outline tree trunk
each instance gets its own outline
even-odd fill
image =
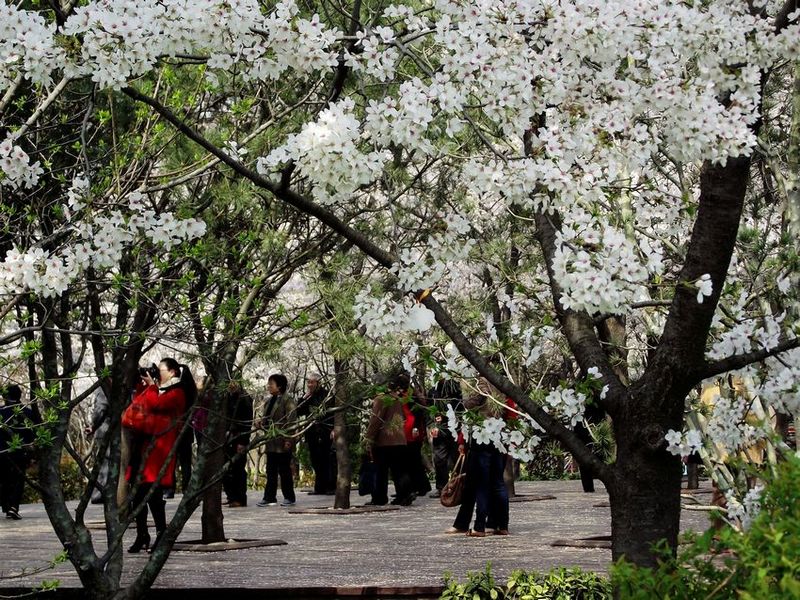
[[[224,419],[226,394],[213,389],[211,393],[212,399],[209,410],[213,412],[205,432],[206,436],[202,443],[203,450],[206,454],[206,461],[201,485],[205,485],[222,471],[225,461],[226,418]],[[203,498],[201,522],[202,530],[202,543],[207,544],[226,541],[221,497],[223,485],[221,480],[207,487],[203,493]]]
[[[345,509],[350,508],[350,492],[352,477],[352,467],[349,452],[347,436],[347,417],[345,409],[348,399],[349,361],[345,360],[335,360],[334,364],[336,373],[335,392],[334,437],[337,465],[337,476],[334,508]]]
[[[677,547],[680,519],[680,496],[682,469],[680,457],[668,453],[665,448],[663,428],[645,424],[653,420],[644,419],[640,414],[614,422],[618,443],[613,479],[606,482],[610,499],[612,522],[612,560],[616,561],[624,556],[627,561],[646,567],[656,567],[657,555],[652,552],[654,544],[666,542],[674,554]],[[624,429],[625,435],[618,434]]]

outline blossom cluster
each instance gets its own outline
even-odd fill
[[[463,215],[452,213],[444,216],[441,220],[445,225],[445,230],[433,234],[429,239],[423,251],[415,251],[408,248],[401,251],[397,262],[390,270],[398,279],[398,288],[408,291],[418,291],[433,287],[453,265],[466,260],[475,244],[473,239],[462,239],[470,230],[470,223]]]
[[[678,455],[682,457],[686,457],[698,451],[703,445],[701,432],[695,429],[691,429],[682,433],[674,430],[670,429],[665,436],[668,445],[666,450],[674,455]]]
[[[8,186],[13,189],[20,188],[31,188],[36,185],[43,170],[39,162],[31,162],[29,155],[19,145],[14,145],[11,138],[6,138],[0,145],[0,181],[0,186]]]
[[[270,174],[292,160],[300,173],[309,178],[314,185],[312,193],[317,200],[324,204],[328,204],[347,199],[361,186],[371,182],[382,172],[384,165],[391,157],[386,151],[360,152],[359,143],[361,138],[360,125],[353,112],[355,107],[353,100],[348,98],[332,105],[322,111],[316,121],[305,124],[299,133],[290,135],[285,144],[272,151],[269,155],[258,160],[258,171],[263,174]]]
[[[293,1],[279,2],[265,15],[256,0],[198,0],[145,0],[133,3],[126,0],[104,0],[77,7],[64,26],[63,33],[81,39],[80,55],[65,67],[72,76],[89,76],[103,87],[120,88],[129,80],[150,71],[162,56],[191,55],[208,55],[209,69],[228,69],[238,62],[246,65],[240,76],[250,79],[267,80],[279,78],[287,69],[308,73],[335,66],[338,61],[336,50],[329,48],[341,33],[323,26],[317,16],[307,20],[298,16],[298,8]]]
[[[76,220],[72,226],[77,235],[75,240],[56,251],[48,251],[40,247],[34,247],[24,250],[15,247],[9,250],[0,264],[0,294],[14,294],[28,291],[46,297],[61,295],[82,270],[91,266],[99,270],[112,269],[118,265],[124,249],[140,235],[144,235],[157,245],[169,249],[180,243],[202,236],[206,230],[204,222],[194,218],[180,219],[168,212],[163,212],[152,218],[148,218],[143,195],[139,192],[132,192],[127,197],[127,210],[111,210],[95,214],[90,219]],[[77,176],[67,195],[68,202],[64,213],[73,218],[84,209],[90,190],[87,179]]]
[[[584,415],[587,398],[586,395],[571,388],[559,388],[550,391],[545,398],[545,402],[543,408],[546,412],[550,412],[568,421],[570,426],[574,428],[579,423],[584,421]]]
[[[435,317],[432,311],[408,298],[398,302],[387,297],[375,298],[366,290],[361,292],[356,296],[354,308],[356,318],[365,326],[367,335],[373,337],[381,337],[395,333],[427,331],[435,321]]]
[[[748,529],[761,510],[761,498],[764,488],[760,484],[747,491],[743,498],[739,499],[733,490],[728,490],[725,494],[727,506],[727,513],[728,519],[735,522],[739,522],[744,530]]]
[[[36,84],[46,84],[50,82],[52,74],[59,66],[63,66],[65,55],[58,46],[55,39],[56,26],[46,22],[43,16],[33,11],[21,10],[13,4],[3,3],[0,7],[0,93],[11,86],[18,76],[22,76]]]

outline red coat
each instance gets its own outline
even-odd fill
[[[175,385],[160,391],[157,385],[150,385],[133,400],[143,404],[149,412],[153,413],[165,422],[165,431],[158,435],[140,437],[137,444],[131,451],[139,453],[140,459],[139,464],[143,464],[141,483],[154,483],[157,479],[158,475],[175,445],[182,426],[182,418],[186,410],[185,394],[180,386]],[[175,451],[160,481],[160,485],[164,487],[172,487],[174,483],[174,474],[177,455]],[[128,480],[134,482],[136,475],[129,467],[127,475]]]

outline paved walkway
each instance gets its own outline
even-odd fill
[[[413,506],[395,511],[345,515],[291,514],[281,507],[257,508],[260,492],[250,491],[249,507],[225,510],[226,535],[231,538],[279,538],[288,541],[288,545],[212,553],[174,552],[156,583],[157,588],[276,588],[440,586],[445,571],[462,578],[468,570],[482,570],[488,560],[500,580],[515,569],[544,570],[558,566],[576,566],[600,572],[608,570],[611,550],[599,548],[586,549],[550,546],[557,539],[609,535],[610,519],[607,496],[600,483],[596,494],[582,494],[579,481],[518,482],[517,493],[532,495],[554,494],[555,500],[511,502],[510,537],[469,538],[442,533],[451,525],[456,509],[443,508],[436,499],[418,499]],[[0,520],[0,571],[6,575],[46,563],[61,549],[41,505],[22,506],[23,521]],[[60,579],[62,587],[73,588],[80,585],[71,565],[66,564],[36,576],[10,580],[0,578],[0,586],[29,586],[45,580]],[[683,510],[682,529],[702,530],[708,522],[705,513]],[[298,493],[298,508],[329,506],[333,498]],[[180,538],[188,540],[200,538],[200,510],[196,512]],[[147,555],[125,555],[127,574],[137,572]],[[102,519],[101,506],[90,506],[86,521]],[[98,545],[104,545],[102,530],[92,530]],[[364,500],[353,493],[352,505],[363,504]],[[126,547],[135,536],[132,528],[126,535]],[[168,512],[176,501],[167,501]],[[701,489],[700,500],[707,499]]]

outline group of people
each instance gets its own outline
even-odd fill
[[[366,468],[375,468],[370,505],[384,505],[388,503],[388,482],[390,472],[395,485],[396,497],[391,503],[408,506],[420,495],[432,490],[422,460],[422,444],[426,439],[425,428],[429,427],[435,475],[436,489],[430,493],[430,497],[440,497],[460,454],[466,454],[464,463],[465,481],[461,502],[455,521],[447,533],[460,533],[482,538],[489,533],[508,536],[509,498],[504,479],[507,457],[491,443],[482,443],[476,439],[465,440],[460,432],[456,438],[442,419],[448,405],[456,412],[472,410],[483,416],[507,419],[513,418],[513,402],[504,398],[485,379],[480,379],[476,393],[463,400],[460,385],[454,380],[441,380],[425,397],[412,391],[408,374],[401,371],[389,380],[386,392],[374,398],[365,438]],[[431,419],[427,410],[431,404],[436,408]],[[474,525],[470,528],[474,512]]]
[[[390,502],[388,491],[390,474],[395,486],[394,504],[409,505],[420,495],[439,497],[460,454],[466,453],[466,483],[462,503],[451,532],[482,536],[489,530],[502,534],[508,533],[508,497],[503,479],[506,457],[490,444],[481,444],[453,436],[442,417],[449,405],[455,410],[472,409],[497,417],[497,402],[487,401],[493,395],[489,385],[482,381],[478,393],[463,400],[459,382],[444,379],[426,393],[413,391],[408,373],[399,372],[390,377],[384,391],[373,398],[364,440],[365,461],[372,474],[367,505],[384,505]],[[157,365],[140,369],[129,403],[123,414],[123,438],[129,460],[124,474],[130,490],[128,502],[136,523],[137,538],[127,551],[135,553],[151,548],[147,519],[150,512],[156,529],[154,547],[166,529],[165,500],[174,493],[178,467],[184,491],[191,482],[193,440],[202,441],[213,390],[198,388],[188,367],[166,357]],[[229,382],[225,395],[225,451],[229,464],[223,483],[228,508],[247,507],[247,454],[253,432],[260,429],[266,436],[266,483],[259,507],[278,506],[278,487],[282,494],[281,507],[296,504],[292,463],[300,423],[314,474],[313,494],[335,494],[337,475],[334,447],[334,419],[320,374],[314,372],[307,377],[305,395],[296,399],[289,394],[287,377],[277,373],[269,376],[263,414],[254,419],[253,400],[237,381]],[[29,408],[20,406],[21,390],[11,385],[5,393],[5,404],[0,410],[3,426],[0,430],[0,487],[2,507],[8,518],[17,519],[33,431],[29,425],[36,418]],[[107,394],[110,378],[97,388],[91,422],[85,433],[103,441],[111,424]],[[91,499],[96,504],[117,493],[106,486],[109,451],[95,459],[101,463]],[[436,487],[432,489],[423,457],[423,445],[431,441]],[[474,527],[470,528],[473,511],[476,515]]]

